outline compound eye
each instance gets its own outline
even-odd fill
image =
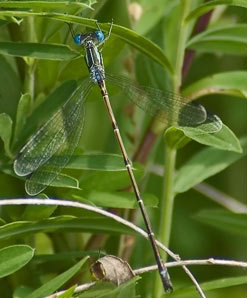
[[[83,37],[82,34],[76,34],[74,37],[74,41],[77,45],[81,45],[83,41]]]
[[[104,34],[101,30],[97,30],[95,33],[97,37],[97,41],[99,41],[99,42],[104,40]]]

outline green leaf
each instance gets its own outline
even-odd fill
[[[158,0],[154,1],[142,1],[140,5],[141,9],[146,13],[142,13],[141,17],[135,24],[135,31],[141,34],[145,35],[145,33],[149,32],[164,16],[165,11],[167,11],[171,10],[174,4],[174,3],[169,0]]]
[[[1,81],[0,88],[0,113],[5,113],[9,115],[12,119],[14,119],[16,114],[16,107],[21,96],[20,79],[9,63],[0,55],[0,83]]]
[[[20,134],[22,130],[25,125],[27,116],[30,111],[31,105],[31,98],[30,94],[26,94],[28,93],[22,95],[18,104],[17,111],[15,127],[14,136],[14,142],[17,142]]]
[[[122,284],[121,285],[116,287],[107,294],[102,295],[101,297],[104,298],[127,298],[125,297],[133,298],[137,298],[136,293],[135,287],[137,282],[140,278],[138,275],[127,282]]]
[[[137,298],[135,289],[136,285],[136,283],[140,278],[138,275],[127,282],[117,286],[111,283],[107,282],[97,282],[95,286],[84,292],[79,295],[79,298],[89,298],[93,297],[104,298],[127,298],[125,297],[132,298]]]
[[[167,143],[170,148],[179,149],[185,146],[191,139],[186,136],[185,135],[183,131],[174,127],[169,127],[165,132],[165,139]]]
[[[116,192],[112,193],[108,192],[102,192],[92,191],[87,198],[88,200],[97,206],[113,208],[138,208],[138,204],[135,197],[134,193],[124,192]],[[145,206],[157,207],[158,201],[158,200],[154,195],[145,193],[142,193],[142,197]]]
[[[7,0],[9,1],[0,1],[0,7],[17,8],[31,8],[35,10],[46,10],[51,9],[66,8],[67,5],[69,5],[71,9],[71,7],[78,8],[91,8],[92,3],[88,4],[87,5],[88,1],[83,1],[87,3],[82,2],[77,0],[61,1],[62,0],[56,1],[45,0],[39,1],[35,0],[21,1],[11,1]],[[92,1],[90,2],[94,2],[96,1]]]
[[[193,215],[193,219],[194,218],[200,222],[221,230],[227,233],[231,233],[235,235],[239,235],[242,237],[246,237],[247,219],[247,215],[245,214],[238,214],[225,210],[215,210],[209,209],[211,210],[202,210],[197,213],[198,214]]]
[[[247,28],[246,24],[239,24],[235,25],[231,24],[233,25],[209,29],[202,33],[195,36],[187,42],[187,48],[192,49],[208,52],[216,52],[228,54],[241,55],[246,55],[247,37]]]
[[[190,21],[193,18],[197,18],[202,15],[206,13],[219,5],[237,6],[245,8],[247,8],[247,2],[244,0],[215,0],[208,2],[201,5],[196,8],[192,11],[191,11],[189,15],[187,16],[186,21]]]
[[[190,98],[195,99],[202,96],[210,94],[225,94],[242,97],[247,98],[247,93],[246,89],[247,83],[247,71],[228,71],[230,72],[217,73],[201,79],[193,83],[187,87],[183,90],[182,95]]]
[[[172,72],[172,68],[166,56],[162,50],[155,44],[153,42],[129,29],[118,25],[113,25],[112,34],[135,48],[143,53],[164,67],[170,72]],[[20,11],[0,11],[0,19],[6,19],[6,17],[23,17],[34,16],[47,17],[59,21],[66,22],[70,22],[75,24],[88,26],[88,27],[97,29],[96,20],[89,19],[76,16],[67,15],[59,13],[40,13]],[[107,31],[109,30],[110,24],[99,23],[102,30]]]
[[[49,186],[53,187],[62,188],[67,188],[72,189],[81,190],[78,179],[75,178],[67,174],[59,173],[56,177],[50,184]],[[13,166],[11,166],[7,165],[2,168],[2,172],[3,172],[6,174],[24,181],[26,180],[26,177],[17,176],[14,172],[13,170]]]
[[[103,296],[106,295],[117,287],[117,286],[112,283],[108,282],[104,282],[100,281],[96,283],[96,285],[88,289],[87,291],[81,292],[78,298],[92,298],[96,297],[99,298],[105,297]]]
[[[241,154],[233,152],[219,150],[215,148],[210,147],[205,148],[196,154],[189,160],[179,169],[175,178],[175,187],[174,189],[176,193],[181,193],[186,191],[195,185],[216,174],[227,168],[229,166],[246,155],[247,149],[247,138],[242,138],[240,143],[244,150]]]
[[[74,276],[81,268],[84,264],[87,261],[88,257],[86,257],[66,271],[51,280],[47,282],[39,288],[35,290],[30,294],[25,298],[40,298],[51,294],[61,287],[61,286]]]
[[[179,127],[176,129],[183,131],[186,136],[194,140],[199,143],[217,148],[221,150],[225,150],[232,151],[240,153],[242,152],[242,149],[240,144],[239,141],[235,135],[227,126],[223,124],[222,129],[219,131],[215,133],[205,134],[198,134],[198,132],[197,128],[189,127]]]
[[[39,59],[54,60],[61,60],[59,61],[69,60],[78,57],[79,54],[73,51],[72,49],[65,45],[46,44],[36,43],[14,42],[0,42],[0,53],[4,55],[14,56],[21,57],[27,57]]]
[[[69,162],[66,166],[66,168],[71,169],[95,170],[100,171],[125,171],[126,169],[121,155],[113,154],[96,153],[93,153],[89,154],[80,154],[82,155],[77,154],[72,156]]]
[[[12,134],[12,120],[7,114],[3,113],[4,114],[0,114],[0,137],[2,140],[4,144],[4,146],[5,152],[7,156],[12,157],[12,155],[10,149],[10,142]]]
[[[247,282],[247,278],[245,274],[244,276],[232,277],[220,279],[202,283],[200,283],[200,285],[203,291],[210,291],[212,290],[226,288],[239,285],[245,285]],[[198,293],[195,287],[188,287],[183,289],[179,289],[173,292],[174,293],[169,296],[172,298],[172,297],[177,298],[187,298],[198,297]]]
[[[54,113],[56,111],[63,105],[75,89],[76,87],[76,81],[67,81],[59,86],[55,91],[50,94],[45,101],[40,104],[26,120],[23,128],[20,134],[20,138],[15,143],[15,147],[18,147],[24,143],[29,136],[35,132],[40,125],[45,123]]]
[[[130,234],[134,234],[133,230],[117,222],[112,219],[97,215],[97,217],[92,216],[88,217],[79,218],[72,216],[60,216],[39,221],[23,221],[15,222],[1,226],[0,229],[0,240],[8,239],[35,233],[42,232],[54,232],[69,231],[80,232],[85,231],[89,232],[119,234],[119,233]]]
[[[60,187],[75,189],[80,190],[79,182],[78,179],[75,178],[69,175],[60,173],[61,174],[57,175],[55,179],[51,182],[49,186],[56,187],[62,188]]]
[[[45,263],[50,264],[51,264],[52,267],[55,264],[61,263],[63,261],[74,262],[75,259],[81,258],[86,256],[90,256],[99,257],[99,251],[97,250],[88,250],[86,251],[76,251],[62,252],[54,254],[47,254],[35,255],[33,259],[33,262],[39,266]]]
[[[73,295],[74,291],[76,287],[76,285],[75,285],[71,287],[62,294],[58,296],[60,297],[58,298],[71,298]]]
[[[25,220],[38,220],[50,217],[57,208],[57,206],[46,206],[38,205],[40,206],[33,205],[30,205],[26,206],[25,210],[22,216],[22,219]],[[40,198],[43,196],[39,195],[39,199]]]
[[[87,190],[108,191],[115,191],[129,186],[130,184],[130,180],[127,171],[114,171],[116,172],[108,171],[97,171],[84,177],[84,175],[80,181],[80,185],[83,190]],[[134,166],[134,174],[137,181],[142,177],[144,173],[144,169],[143,166],[137,163],[134,163],[133,168]]]
[[[33,250],[30,246],[24,245],[14,245],[1,249],[0,252],[0,276],[1,278],[9,275],[17,271],[27,264],[33,257],[34,253],[34,248]]]

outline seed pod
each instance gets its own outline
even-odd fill
[[[104,257],[103,257],[98,260],[92,265],[90,269],[94,280],[102,280],[111,282],[119,286],[121,284],[129,280],[134,277],[134,273],[131,268],[129,264],[116,256],[108,255]]]

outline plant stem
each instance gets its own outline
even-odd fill
[[[165,176],[163,180],[163,192],[162,199],[160,203],[160,221],[158,235],[158,239],[167,247],[169,247],[170,238],[172,226],[172,221],[174,201],[174,181],[176,158],[176,148],[172,148],[167,144],[165,144],[165,159],[164,157]],[[187,27],[185,23],[185,19],[190,9],[191,5],[191,0],[183,0],[180,4],[180,21],[177,33],[178,34],[177,41],[177,46],[174,59],[174,73],[172,78],[173,80],[173,91],[178,94],[179,94],[180,89],[182,81],[182,71],[184,56],[185,52],[188,26]],[[153,297],[157,298],[162,296],[164,290],[163,289],[158,275],[156,273],[153,293]],[[163,257],[166,261],[167,256]]]
[[[24,86],[24,92],[26,92],[30,94],[31,96],[32,102],[34,98],[35,80],[35,72],[36,64],[33,58],[27,58],[26,61],[26,68]],[[36,37],[34,25],[34,18],[31,16],[27,18],[26,23],[27,41],[30,42],[34,42],[36,41]]]
[[[165,173],[163,189],[163,198],[166,198],[161,201],[160,210],[163,212],[160,212],[160,219],[159,232],[158,237],[164,245],[168,247],[170,238],[172,224],[172,220],[174,200],[174,194],[173,190],[174,182],[174,177],[176,158],[176,150],[171,148],[166,145],[165,148]],[[163,260],[167,260],[167,255],[165,255]]]

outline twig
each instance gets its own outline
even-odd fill
[[[216,202],[224,207],[229,210],[235,213],[243,213],[247,214],[247,209],[246,205],[245,205],[229,196],[228,195],[205,183],[200,183],[194,187],[196,190],[205,195],[212,200]]]
[[[204,183],[200,183],[192,187],[196,190],[206,196],[213,201],[214,201],[225,208],[235,213],[242,213],[246,214],[247,213],[247,209],[246,205],[243,204],[235,199],[220,191],[208,184]],[[163,177],[163,173],[164,171],[163,166],[155,164],[151,166],[150,171],[155,174]]]
[[[76,287],[73,293],[73,294],[83,292],[81,291],[85,291],[87,290],[96,284],[96,282],[89,282],[91,283],[87,283]],[[62,291],[55,293],[49,296],[43,297],[46,298],[56,298],[63,294],[66,291]]]
[[[231,266],[243,268],[247,268],[247,262],[243,262],[231,260],[220,260],[212,258],[208,259],[192,260],[174,261],[176,262],[168,262],[165,264],[168,268],[181,266],[196,265],[214,265]],[[135,275],[138,275],[157,270],[157,265],[154,265],[150,266],[134,270],[133,271]],[[87,283],[76,287],[74,293],[78,293],[86,290],[93,286],[97,282],[90,282],[92,283]],[[62,294],[66,291],[61,291],[51,295],[44,298],[55,298],[60,297],[58,296]]]
[[[106,211],[97,207],[79,202],[66,200],[56,199],[50,199],[28,198],[16,198],[14,199],[1,199],[0,202],[0,206],[3,205],[54,205],[68,207],[72,207],[84,209],[103,215],[116,221],[130,228],[140,234],[147,239],[149,239],[147,233],[143,230],[132,223],[124,219],[119,216]],[[162,249],[175,260],[180,260],[180,258],[170,250],[160,243],[161,242],[156,241],[158,246]]]
[[[224,260],[218,259],[211,258],[207,259],[189,260],[184,260],[172,262],[168,262],[165,264],[167,268],[182,266],[187,265],[185,266],[196,265],[213,265],[230,266],[243,268],[247,268],[247,262],[238,261],[232,260]],[[146,267],[134,270],[133,270],[136,275],[138,275],[155,270],[157,270],[157,265],[151,265],[153,266],[148,266]]]
[[[149,239],[147,233],[132,223],[127,221],[122,218],[118,216],[96,207],[82,203],[73,201],[54,199],[49,199],[27,198],[18,198],[14,199],[0,199],[0,206],[7,205],[52,205],[72,207],[84,209],[103,215],[116,221],[132,229],[147,239]],[[206,298],[202,291],[199,285],[193,276],[187,268],[183,264],[182,267],[186,273],[191,279],[202,298]],[[177,261],[181,261],[179,255],[175,254],[161,243],[156,240],[156,244],[175,260]]]

